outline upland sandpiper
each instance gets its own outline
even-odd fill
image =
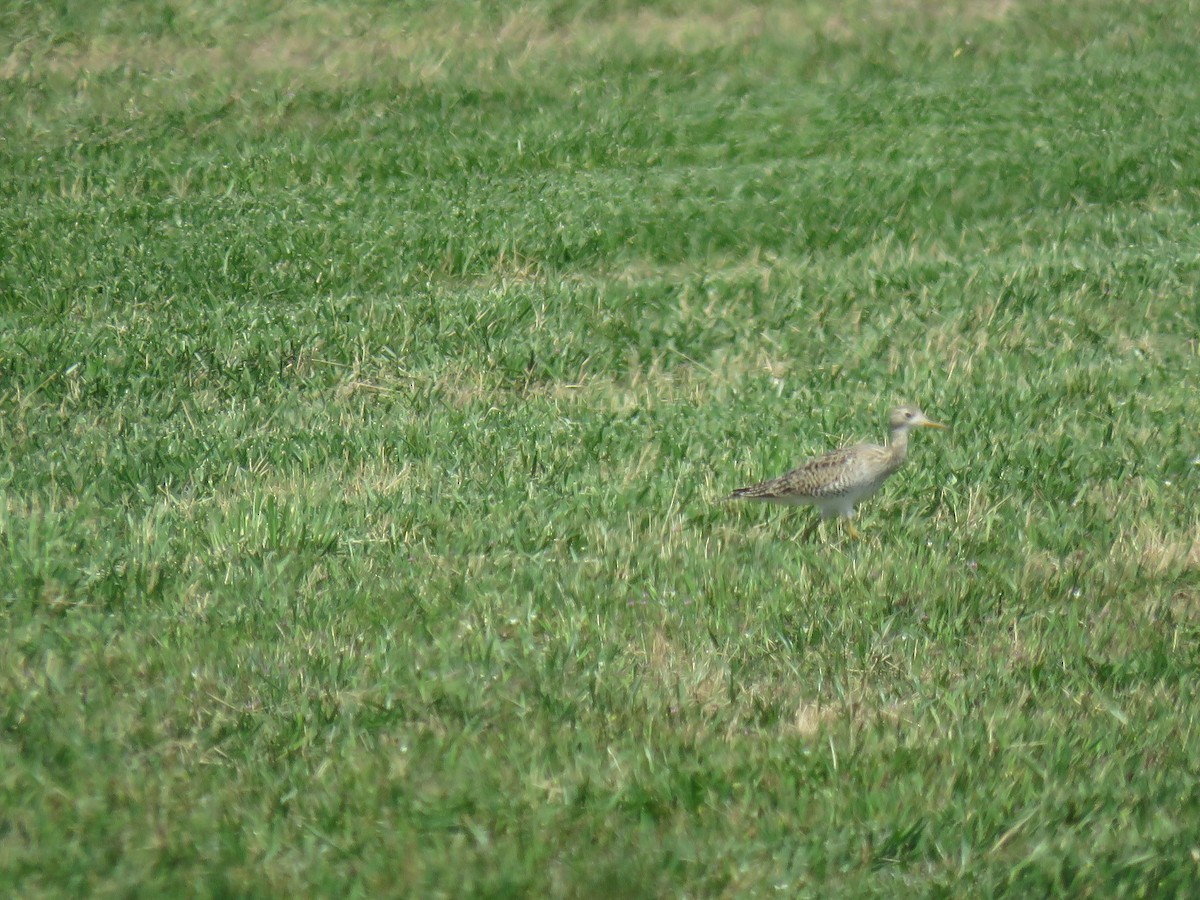
[[[858,503],[870,496],[903,464],[907,455],[909,429],[916,427],[927,427],[941,429],[946,427],[927,418],[921,410],[911,406],[898,406],[889,413],[890,440],[887,446],[863,443],[843,448],[809,460],[782,476],[734,491],[728,499],[749,500],[791,505],[813,504],[820,510],[821,516],[804,533],[801,539],[806,539],[823,519],[835,516],[845,517],[851,536],[857,538],[859,534],[850,520]]]

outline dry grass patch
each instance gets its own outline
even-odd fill
[[[1095,563],[1096,559],[1083,550],[1076,551],[1066,556],[1056,554],[1046,550],[1032,550],[1025,559],[1022,583],[1032,585],[1043,584],[1066,573],[1083,571],[1089,562]]]
[[[854,700],[848,702],[815,700],[807,696],[797,696],[794,686],[775,678],[765,677],[751,681],[740,681],[734,690],[730,662],[712,649],[690,650],[671,640],[660,628],[651,633],[634,652],[641,674],[659,695],[667,699],[668,715],[687,719],[688,710],[698,711],[704,721],[720,720],[728,736],[750,732],[760,734],[763,730],[756,711],[768,707],[792,708],[794,713],[780,717],[774,728],[780,734],[811,738],[840,723],[861,727],[877,721],[905,722],[903,705],[899,703],[880,704]]]
[[[1136,559],[1142,571],[1154,576],[1177,575],[1200,570],[1200,535],[1195,533],[1185,534],[1181,533],[1169,534],[1158,528],[1143,524],[1123,535],[1113,548],[1113,557]]]
[[[727,661],[709,647],[701,652],[679,646],[658,628],[633,651],[645,674],[662,696],[675,698],[678,705],[672,704],[671,710],[677,713],[682,706],[698,709],[705,716],[712,716],[730,705],[730,669]]]
[[[828,725],[841,719],[843,715],[843,709],[837,704],[823,704],[818,701],[800,701],[797,707],[795,716],[789,724],[789,730],[803,737],[813,737],[819,735]]]
[[[1190,587],[1175,591],[1166,602],[1167,609],[1176,621],[1189,624],[1193,626],[1200,621],[1200,588]],[[1178,647],[1179,632],[1176,631],[1176,650]]]
[[[1001,22],[1008,18],[1020,4],[1013,0],[920,0],[859,0],[843,4],[838,12],[825,18],[821,24],[825,36],[846,39],[855,37],[867,26],[911,26],[916,22],[952,22],[967,24]]]
[[[623,46],[647,53],[667,49],[689,54],[764,38],[807,44],[821,39],[843,41],[918,21],[962,24],[1003,21],[1017,5],[1013,2],[988,3],[971,0],[954,2],[859,0],[828,16],[822,7],[799,7],[781,2],[749,5],[710,3],[675,14],[647,8],[622,9],[605,18],[581,12],[565,20],[557,9],[527,2],[501,14],[482,8],[464,16],[464,9],[386,10],[364,16],[361,9],[309,2],[291,4],[252,20],[248,11],[216,16],[210,5],[174,7],[159,36],[148,36],[146,22],[118,21],[87,39],[51,40],[28,38],[12,45],[0,61],[0,79],[21,78],[36,71],[74,78],[126,69],[153,73],[218,73],[244,83],[270,73],[305,80],[334,78],[343,82],[384,77],[422,84],[450,77],[504,75],[581,57],[607,58]]]

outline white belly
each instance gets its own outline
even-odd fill
[[[853,517],[855,506],[876,492],[882,483],[881,481],[851,487],[840,493],[813,498],[808,501],[817,506],[822,516],[828,518],[836,516]]]

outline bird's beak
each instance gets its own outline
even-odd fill
[[[933,428],[935,429],[944,430],[949,427],[945,425],[931,420],[926,419],[920,423],[924,427]]]

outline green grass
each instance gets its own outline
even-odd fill
[[[1194,2],[644,3],[531,0],[527,3],[13,3],[0,6],[0,891],[25,896],[1189,896],[1200,872],[1200,80],[1200,10]],[[879,436],[888,405],[915,401],[953,430],[915,435],[912,463],[860,512],[861,542],[829,526],[822,542],[799,543],[812,511],[723,505],[722,495],[847,439]]]

